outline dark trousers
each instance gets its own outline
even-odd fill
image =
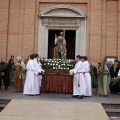
[[[6,76],[3,77],[1,77],[0,80],[0,87],[1,89],[2,81],[3,81],[5,88],[6,91],[8,87],[8,82]]]
[[[118,84],[112,85],[112,83],[110,83],[110,88],[111,94],[117,94],[120,90],[120,86]]]

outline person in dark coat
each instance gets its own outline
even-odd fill
[[[119,67],[118,69],[116,62],[110,69],[111,79],[117,77],[118,77]],[[116,85],[112,85],[112,83],[110,83],[110,88],[111,94],[117,94],[117,93],[119,90],[118,91],[119,87],[116,83]]]
[[[118,69],[117,64],[114,64],[110,69],[111,78],[113,78],[118,77],[119,67]]]
[[[94,63],[92,63],[94,75],[94,78],[95,76],[94,81],[92,86],[94,89],[97,85],[97,77],[98,79],[97,69]]]
[[[1,79],[4,75],[4,72],[0,72],[0,90],[1,88],[1,81],[2,83]]]
[[[0,79],[0,89],[1,87],[2,79],[5,87],[5,90],[9,89],[8,88],[7,74],[7,64],[4,59],[1,59],[0,66],[0,70],[1,74]]]
[[[14,60],[14,56],[12,54],[11,57],[8,62],[7,69],[7,77],[9,87],[11,84],[11,79],[13,78],[13,74],[12,71],[13,73]]]

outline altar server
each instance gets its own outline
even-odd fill
[[[90,69],[90,65],[88,61],[86,56],[84,57],[83,58],[84,62],[83,60],[84,68],[85,68],[84,71],[84,75],[86,86],[86,92],[85,96],[92,96],[92,89],[91,80]]]
[[[26,67],[27,70],[26,75],[26,81],[25,82],[23,94],[34,95],[39,94],[39,92],[36,92],[35,76],[36,75],[40,74],[39,73],[36,69],[34,65],[34,61],[33,58],[34,60],[34,55],[30,55],[30,59],[27,64]]]
[[[34,54],[34,66],[39,74],[35,74],[34,77],[35,75],[35,83],[36,89],[35,90],[37,94],[41,94],[40,93],[41,79],[43,77],[41,76],[44,72],[45,71],[41,69],[41,66],[39,62],[39,58],[38,54]]]
[[[40,57],[38,57],[38,63],[39,67],[41,70],[41,76],[40,74],[38,78],[39,80],[39,85],[41,88],[42,80],[42,74],[43,76],[45,72],[46,71],[42,69],[42,64],[40,62]]]
[[[74,75],[73,86],[73,97],[77,97],[77,95],[79,99],[82,99],[85,94],[86,96],[86,86],[83,71],[84,73],[84,66],[82,60],[81,62],[81,58],[79,54],[78,56],[77,54],[76,59],[77,62],[74,69],[73,70]]]

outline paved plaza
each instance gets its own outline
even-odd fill
[[[85,98],[81,100],[76,98],[72,98],[72,94],[68,94],[56,93],[47,93],[41,92],[41,95],[35,96],[33,96],[23,95],[22,92],[19,92],[15,93],[13,89],[14,88],[9,87],[7,91],[5,91],[3,85],[0,91],[0,99],[11,99],[9,100],[13,99],[28,100],[39,100],[54,101],[62,101],[75,102],[79,102],[77,101],[84,102],[90,102],[105,103],[120,103],[120,95],[111,95],[111,94],[106,97],[102,97],[98,95],[96,97],[94,92],[95,90],[94,88],[93,90],[93,96],[91,97],[83,97]]]
[[[96,97],[95,94],[95,89],[93,89],[93,96],[91,97],[84,97],[84,99],[82,99],[72,98],[72,94],[68,94],[56,93],[49,93],[41,92],[41,95],[33,96],[23,95],[22,92],[19,92],[15,93],[12,87],[9,87],[7,91],[5,91],[3,85],[0,91],[0,99],[6,99],[13,100],[11,99],[22,100],[31,100],[46,101],[56,101],[60,102],[58,101],[65,102],[87,102],[102,103],[119,103],[120,105],[120,95],[116,95],[110,94],[106,97],[102,97],[98,95]],[[110,120],[120,120],[119,116],[118,118],[116,117],[112,117],[114,118],[110,118]]]

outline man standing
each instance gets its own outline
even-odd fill
[[[14,74],[13,75],[14,65],[14,56],[12,54],[11,57],[8,63],[7,68],[7,75],[8,85],[11,85],[12,83],[13,78]]]
[[[40,86],[40,88],[41,88],[41,84],[42,84],[42,75],[44,75],[45,70],[42,69],[42,64],[40,63],[40,57],[38,57],[38,65],[39,65],[39,69],[41,69],[41,75],[38,76],[38,79],[40,79],[38,80],[39,81],[39,86]],[[40,90],[41,90],[41,89]]]
[[[113,78],[118,77],[119,69],[117,66],[116,62],[110,69],[111,78]],[[119,90],[118,84],[112,85],[113,83],[111,81],[110,86],[111,95],[112,94],[117,94],[118,88]]]
[[[1,77],[5,76],[4,75],[4,72],[0,72],[0,91],[1,89]]]
[[[85,68],[84,71],[85,69],[84,74],[84,75],[86,86],[86,95],[84,96],[92,96],[92,89],[91,80],[90,69],[90,65],[88,61],[86,56],[82,58],[84,59],[83,63]]]
[[[73,97],[77,97],[77,95],[79,99],[82,99],[85,94],[86,96],[86,86],[83,71],[84,73],[84,66],[82,60],[81,62],[81,58],[79,54],[78,56],[77,54],[76,59],[77,62],[74,69],[73,70],[74,74],[73,87]]]
[[[6,90],[8,89],[8,85],[7,74],[7,65],[6,61],[2,58],[0,61],[0,72],[4,73],[4,76],[1,76],[0,79],[0,87],[1,85],[2,79],[5,87],[5,91]]]

